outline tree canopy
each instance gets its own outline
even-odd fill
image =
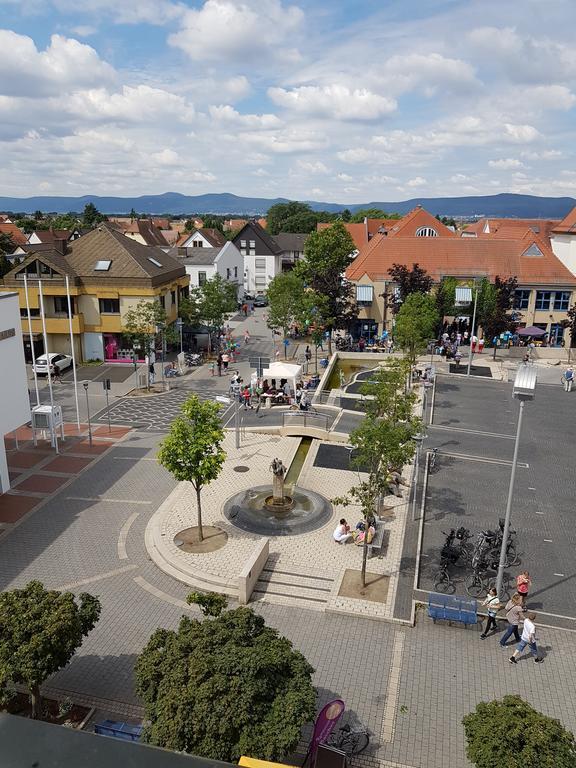
[[[103,221],[107,221],[107,217],[99,212],[95,205],[92,203],[87,203],[85,206],[82,217],[84,226],[90,228]]]
[[[359,223],[363,222],[365,218],[374,219],[399,219],[403,217],[399,214],[395,213],[387,213],[381,209],[375,208],[358,209],[351,217],[349,220],[352,222]]]
[[[0,593],[0,696],[7,696],[10,686],[17,684],[25,685],[31,696],[33,718],[41,714],[41,700],[40,687],[46,679],[68,664],[84,638],[95,626],[100,615],[101,607],[99,600],[86,592],[76,598],[72,593],[46,589],[40,581],[31,581],[24,588]]]
[[[311,680],[313,669],[301,653],[293,649],[291,642],[266,625],[263,618],[245,606],[202,621],[183,616],[177,630],[157,629],[137,660],[135,670],[137,691],[144,701],[148,723],[143,734],[144,740],[151,744],[208,758],[237,763],[241,755],[281,762],[294,750],[299,740],[302,726],[315,716],[315,693]]]
[[[301,322],[306,304],[304,284],[301,278],[292,271],[290,272],[282,273],[273,278],[267,289],[267,297],[269,302],[268,325],[271,329],[281,328],[286,338],[292,325]]]
[[[479,289],[477,313],[477,322],[482,328],[483,334],[488,341],[506,331],[514,331],[517,325],[514,319],[514,314],[513,310],[518,282],[515,276],[504,280],[497,275],[492,285],[486,278],[482,282]]]
[[[467,756],[477,768],[573,768],[576,764],[576,744],[573,734],[569,731],[556,719],[546,716],[534,709],[518,695],[507,695],[501,700],[479,703],[474,711],[462,718],[467,741]]]
[[[333,222],[339,218],[339,214],[322,211],[313,211],[309,204],[295,201],[280,203],[271,206],[266,215],[266,229],[272,236],[281,232],[304,233],[314,232],[318,222]]]
[[[193,394],[181,407],[182,416],[177,417],[171,424],[169,433],[159,446],[158,461],[179,481],[189,481],[196,491],[198,522],[198,540],[203,541],[201,495],[202,488],[218,477],[227,456],[222,446],[224,438],[224,430],[219,416],[220,404],[210,400],[201,400]]]
[[[180,316],[187,324],[195,326],[203,322],[213,331],[220,329],[224,324],[227,315],[237,310],[237,290],[236,285],[223,279],[221,275],[217,274],[198,287],[190,289],[190,297],[181,299],[179,307]]]
[[[308,289],[312,290],[319,297],[317,312],[321,324],[329,330],[346,327],[358,314],[352,284],[343,277],[345,271],[354,259],[355,244],[342,223],[336,222],[330,227],[318,232],[311,233],[304,246],[304,257],[298,261],[294,271]]]
[[[418,354],[425,350],[430,339],[434,338],[438,323],[438,314],[434,297],[428,294],[416,292],[408,295],[402,304],[396,318],[396,322],[394,330],[394,337],[399,346],[404,350],[411,365],[415,364]]]
[[[393,279],[397,286],[397,290],[390,300],[390,305],[394,313],[398,313],[402,304],[410,294],[415,293],[427,294],[431,289],[434,283],[433,279],[424,268],[421,268],[418,263],[414,263],[411,269],[405,265],[396,263],[388,270],[389,276]]]
[[[144,354],[150,354],[155,344],[155,339],[161,327],[165,327],[167,323],[167,317],[166,312],[159,302],[154,300],[142,299],[133,307],[128,310],[125,315],[124,322],[125,334],[130,337],[134,346],[143,350]]]

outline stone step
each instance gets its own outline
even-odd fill
[[[281,598],[283,603],[286,598],[299,604],[318,607],[326,605],[334,584],[334,579],[316,574],[300,573],[272,568],[264,568],[253,590],[254,598],[269,598],[273,603],[277,598]]]

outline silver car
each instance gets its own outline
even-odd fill
[[[56,367],[59,373],[61,373],[72,366],[73,360],[71,356],[59,353],[50,353],[47,360],[46,354],[41,355],[34,361],[33,370],[37,375],[48,375],[48,363],[50,366],[50,373],[53,374]]]

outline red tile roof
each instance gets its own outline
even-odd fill
[[[554,227],[553,231],[559,233],[576,233],[576,206],[567,215],[567,216]]]
[[[392,226],[388,230],[388,236],[411,236],[415,236],[417,231],[423,227],[428,227],[434,229],[439,237],[456,237],[455,233],[422,207],[418,206],[411,211],[399,220],[393,222]]]
[[[446,276],[464,277],[485,276],[492,280],[497,276],[503,277],[516,276],[520,284],[569,285],[576,286],[576,278],[554,255],[548,241],[540,238],[532,232],[526,232],[523,239],[424,237],[392,237],[377,234],[358,255],[345,274],[348,279],[356,281],[366,275],[373,280],[390,280],[389,269],[396,263],[411,266],[416,262],[437,281]],[[535,245],[542,255],[528,253]]]
[[[352,238],[357,250],[362,249],[368,242],[368,238],[366,230],[366,225],[363,223],[358,223],[341,222]],[[321,231],[331,227],[333,223],[317,223],[317,231]]]
[[[551,231],[556,231],[556,227],[561,223],[557,220],[545,219],[521,219],[499,218],[484,218],[468,226],[461,234],[468,237],[473,233],[480,237],[494,237],[495,235],[499,238],[504,237],[506,238],[515,237],[521,240],[524,236],[526,231],[530,230],[543,238],[550,238]],[[487,225],[490,232],[483,232]]]
[[[15,246],[27,244],[27,237],[15,224],[8,222],[4,221],[0,223],[0,232],[6,234],[10,236]]]

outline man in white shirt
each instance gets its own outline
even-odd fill
[[[536,642],[536,629],[535,625],[536,613],[528,613],[524,620],[523,630],[521,640],[513,654],[509,659],[510,663],[517,664],[517,657],[522,653],[526,646],[530,647],[530,651],[534,658],[534,663],[541,663],[544,659],[538,655],[538,650]]]
[[[344,518],[340,520],[339,524],[333,533],[333,537],[336,542],[340,544],[344,544],[352,538],[352,534],[350,532],[350,527],[347,522]]]

